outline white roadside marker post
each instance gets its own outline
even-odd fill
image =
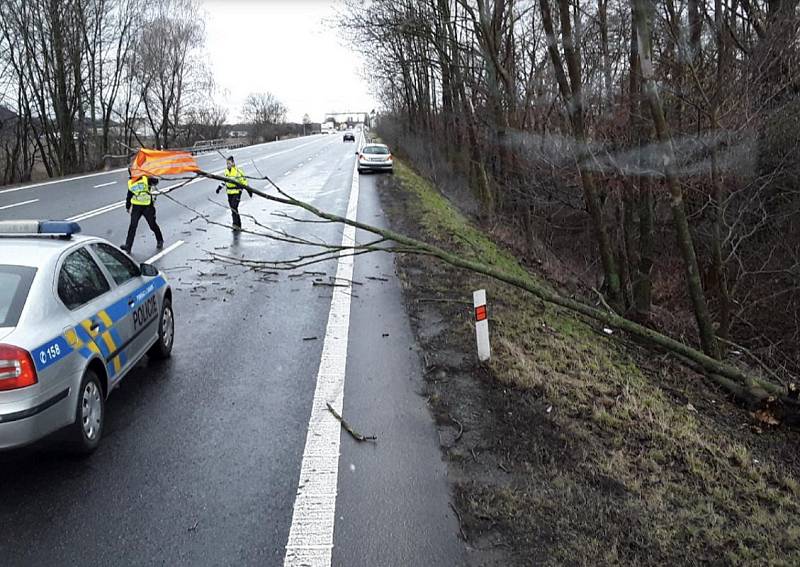
[[[490,348],[488,322],[488,314],[486,302],[486,290],[478,290],[473,292],[473,296],[477,343],[478,353],[478,357],[481,362],[485,362],[489,360],[491,352]]]

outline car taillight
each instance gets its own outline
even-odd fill
[[[12,390],[22,388],[33,385],[38,381],[36,370],[30,354],[26,350],[13,346],[0,344],[0,391]]]

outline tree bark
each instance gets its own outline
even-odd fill
[[[638,254],[629,256],[629,260],[637,259],[632,283],[633,293],[633,317],[641,323],[650,320],[652,304],[652,279],[651,274],[654,262],[654,232],[653,201],[649,176],[638,170],[632,177],[637,181],[638,191],[636,202],[625,206],[636,207],[638,211]],[[631,128],[632,147],[639,149],[634,165],[640,170],[643,166],[645,149],[649,140],[649,128],[644,116],[644,103],[642,99],[639,55],[636,29],[632,18],[629,70],[629,109]]]
[[[612,311],[601,310],[560,294],[551,287],[537,282],[531,276],[507,272],[494,266],[447,251],[439,247],[394,231],[374,226],[324,211],[308,203],[291,197],[270,180],[266,178],[279,192],[279,196],[271,195],[261,190],[221,176],[201,171],[198,175],[221,181],[234,183],[262,198],[306,210],[317,217],[334,223],[345,224],[381,237],[381,241],[390,241],[402,246],[392,249],[379,248],[372,251],[419,254],[437,258],[451,265],[493,278],[523,290],[544,301],[624,331],[689,361],[704,371],[710,379],[735,395],[744,397],[751,402],[764,400],[771,396],[777,397],[785,404],[797,410],[798,402],[790,398],[783,387],[755,377],[735,367],[720,361],[677,340],[625,318]],[[335,247],[331,254],[331,259],[336,258],[343,250]],[[263,263],[275,266],[283,264],[278,261]],[[294,269],[289,261],[286,269]]]
[[[686,213],[682,190],[680,186],[675,167],[675,155],[669,130],[653,75],[649,29],[643,0],[632,0],[639,52],[641,76],[644,96],[650,108],[658,140],[661,148],[664,173],[671,198],[671,209],[680,251],[684,262],[686,281],[694,312],[703,351],[708,355],[717,358],[719,354],[714,328],[709,313],[701,281],[697,259]]]
[[[561,95],[565,102],[575,139],[578,168],[582,183],[585,203],[589,213],[599,252],[610,300],[617,310],[623,306],[621,281],[611,242],[607,232],[593,173],[588,167],[591,157],[588,145],[583,113],[581,70],[579,60],[579,51],[573,42],[570,17],[569,0],[559,0],[562,40],[570,78],[568,82],[563,63],[557,46],[549,0],[540,0],[540,7],[544,29],[547,36],[548,48]]]

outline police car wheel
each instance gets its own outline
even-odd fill
[[[159,359],[165,359],[170,357],[174,340],[174,317],[170,300],[165,298],[159,323],[159,330],[158,339],[150,350],[148,354],[152,357]]]
[[[75,453],[82,455],[91,454],[99,444],[103,429],[105,413],[105,396],[98,376],[91,370],[87,370],[82,380],[78,393],[75,421],[71,427],[70,434],[70,444]]]

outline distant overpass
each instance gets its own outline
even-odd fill
[[[352,111],[348,112],[332,112],[326,113],[323,122],[329,121],[332,119],[337,123],[344,123],[348,122],[353,123],[367,123],[369,118],[370,113],[361,111]]]

